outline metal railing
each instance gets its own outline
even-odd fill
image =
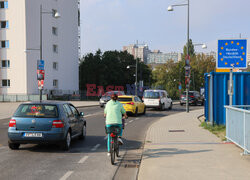
[[[234,106],[224,106],[226,109],[226,139],[234,143],[240,147],[244,150],[244,154],[249,154],[250,152],[250,105],[238,105]]]

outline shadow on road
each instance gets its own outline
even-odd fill
[[[18,151],[24,152],[23,151],[37,152],[42,153],[90,153],[103,152],[107,152],[107,142],[108,141],[104,140],[105,136],[87,136],[85,140],[78,140],[76,139],[71,141],[71,147],[69,151],[65,151],[61,150],[60,145],[52,144],[40,144],[36,145],[32,144],[24,145],[21,144],[20,149],[15,151],[19,152]],[[121,146],[120,145],[121,150],[132,149],[136,149],[140,148],[142,143],[138,141],[129,140],[123,139],[125,145]],[[98,148],[95,149],[97,150],[92,150],[94,149],[92,148],[99,144]]]
[[[212,149],[200,150],[192,151],[183,149],[171,148],[162,148],[158,149],[147,149],[147,150],[143,152],[143,159],[155,158],[159,158],[165,156],[170,156],[182,154],[183,154],[200,153],[212,151]]]

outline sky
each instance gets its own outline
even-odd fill
[[[187,6],[182,6],[174,7],[174,11],[170,12],[167,9],[169,5],[180,4],[186,3],[188,0],[81,0],[81,51],[82,55],[101,49],[101,51],[114,50],[121,50],[124,45],[135,44],[138,39],[138,43],[146,43],[150,50],[159,50],[165,53],[170,52],[183,52],[183,47],[187,41]],[[249,21],[250,13],[250,0],[190,0],[190,38],[195,44],[204,43],[207,45],[207,49],[202,49],[201,46],[195,46],[195,52],[204,52],[217,51],[217,43],[218,39],[234,39],[239,37],[248,39],[250,35],[250,25]],[[250,48],[248,42],[248,53]]]

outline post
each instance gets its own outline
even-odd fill
[[[188,0],[187,9],[188,7],[187,14],[187,56],[189,59],[189,0]],[[190,78],[189,80],[190,76],[188,79],[188,82],[186,86],[186,111],[188,114],[189,110],[189,82]]]
[[[137,68],[138,65],[137,64],[138,58],[136,58],[136,75],[135,88],[135,94],[137,97],[137,70],[138,66]]]
[[[233,92],[233,73],[231,68],[230,70],[230,75],[229,90],[229,105],[232,106]]]
[[[40,6],[40,60],[42,60],[42,3]],[[39,88],[40,96],[40,103],[42,100],[42,88]]]

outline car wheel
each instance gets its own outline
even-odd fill
[[[80,137],[79,135],[79,139],[80,139],[84,140],[86,136],[86,125],[83,125],[82,131]]]
[[[183,106],[183,103],[180,103],[181,106]]]
[[[65,139],[64,140],[63,144],[62,145],[62,149],[67,151],[68,150],[70,149],[71,141],[71,135],[70,131],[68,131]]]
[[[145,115],[146,113],[146,107],[144,107],[144,110],[142,114]]]
[[[12,143],[8,142],[8,145],[10,149],[15,150],[19,149],[20,145],[21,144],[16,143]]]
[[[136,110],[134,114],[135,117],[139,116],[138,115],[138,108],[136,108]]]
[[[171,104],[169,108],[169,110],[172,110],[172,101]]]

